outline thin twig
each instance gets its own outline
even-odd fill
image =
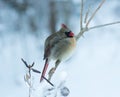
[[[48,79],[43,76],[42,76],[50,85],[54,87],[54,83],[53,85]]]
[[[105,1],[106,0],[102,0],[102,1],[98,7],[94,12],[88,21],[86,25],[87,28],[89,24],[97,12],[101,7]]]
[[[26,61],[22,58],[21,59],[22,61],[29,70],[29,74],[31,75],[30,71],[32,70],[33,72],[38,73],[40,74],[41,72],[33,68],[34,64],[34,63],[33,61],[32,65],[28,65]],[[53,85],[48,79],[43,76],[42,75],[43,79],[44,79],[52,86],[54,87],[54,83]]]
[[[84,23],[86,23],[88,19],[88,17],[90,10],[90,6],[89,6],[85,15]]]
[[[105,24],[94,26],[87,29],[89,30],[102,27],[108,26],[116,24],[120,24],[120,21],[116,21],[118,22],[114,22]]]
[[[80,18],[80,30],[82,30],[83,26],[83,0],[81,0],[81,5]]]
[[[44,79],[51,85],[54,87],[54,83],[53,85],[48,79],[43,76],[42,75],[43,79]],[[40,75],[41,72],[37,70],[32,68],[32,71],[36,73],[39,73]]]
[[[79,32],[80,33],[76,36],[76,40],[77,40],[82,36],[84,32],[94,29],[107,26],[118,24],[120,24],[120,21],[116,21],[118,22],[115,22],[104,24],[96,26],[94,26],[89,28],[85,28]]]
[[[32,84],[31,79],[30,77],[30,82],[29,93],[29,97],[31,97],[31,82]]]
[[[41,73],[41,72],[33,68],[32,67],[32,71],[36,73]]]
[[[29,68],[29,67],[26,61],[25,62],[23,58],[21,58],[22,62],[24,63],[27,68]]]
[[[98,7],[94,12],[86,24],[87,25],[83,28],[81,24],[81,29],[77,36],[76,35],[76,40],[78,40],[82,35],[83,37],[83,33],[87,31],[88,31],[88,26],[91,21],[94,17],[97,12],[101,7],[105,1],[106,0],[102,0],[102,1]],[[82,2],[81,5],[82,6],[81,9],[80,20],[80,21],[82,25],[82,21],[81,17],[84,15],[82,14],[83,8],[83,0],[80,1]]]
[[[32,86],[31,83],[32,85],[31,76],[31,69],[34,65],[34,63],[33,61],[32,65],[28,65],[27,62],[22,59],[21,59],[25,65],[29,70],[29,72],[28,76],[25,77],[24,75],[24,80],[26,81],[29,86],[29,97],[31,97],[31,93],[32,91],[31,88],[32,90]],[[28,77],[29,75],[29,79]]]

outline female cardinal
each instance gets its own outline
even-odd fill
[[[54,60],[56,61],[55,63],[55,67],[54,67],[50,70],[48,74],[49,74],[49,76],[48,80],[50,80],[53,74],[60,63],[62,61],[70,57],[70,56],[73,52],[76,46],[76,40],[73,32],[64,24],[60,25],[62,26],[60,30],[56,33],[54,33],[47,38],[45,42],[44,53],[44,59],[46,60],[45,63],[42,73],[41,77],[40,82],[43,80],[43,76],[44,77],[49,64],[50,60]]]

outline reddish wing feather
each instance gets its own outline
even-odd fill
[[[42,72],[42,74],[40,80],[41,83],[43,79],[44,76],[45,78],[45,74],[47,70],[49,63],[48,64],[48,60],[47,58]]]

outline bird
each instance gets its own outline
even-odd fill
[[[60,30],[55,33],[52,34],[46,38],[44,48],[44,56],[45,64],[41,75],[40,82],[42,82],[44,77],[45,77],[46,72],[50,61],[53,60],[55,60],[55,67],[51,68],[49,72],[48,73],[49,76],[48,79],[50,81],[53,74],[57,68],[59,64],[63,61],[68,59],[73,53],[75,51],[76,45],[76,39],[74,34],[65,24],[61,24],[61,26]]]

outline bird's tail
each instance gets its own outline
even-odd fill
[[[43,81],[43,77],[45,77],[45,74],[47,70],[49,64],[48,63],[48,59],[46,59],[44,67],[42,73],[40,80],[41,83]]]

